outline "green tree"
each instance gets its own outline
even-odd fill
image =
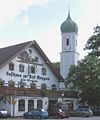
[[[93,54],[97,56],[100,56],[100,26],[96,26],[94,29],[94,33],[88,40],[86,44],[84,49],[86,50],[90,50],[90,54]]]
[[[60,62],[57,62],[53,63],[54,66],[59,73],[60,73]]]
[[[81,102],[83,103],[87,103],[91,106],[99,106],[100,104],[100,59],[94,55],[90,55],[86,56],[83,60],[79,61],[77,66],[71,66],[71,68],[70,68],[68,76],[66,80],[66,87],[70,86],[70,89],[74,90],[78,90],[79,92],[79,97],[81,98]]]

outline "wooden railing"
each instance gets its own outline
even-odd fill
[[[74,91],[69,91],[55,90],[48,89],[44,90],[40,89],[35,88],[37,89],[28,88],[14,87],[4,86],[0,86],[0,96],[2,97],[4,95],[17,95],[21,96],[19,95],[30,96],[38,96],[36,97],[40,96],[41,98],[41,96],[56,97],[62,97],[62,92],[63,94],[64,92],[64,96],[63,97],[68,97],[66,98],[70,97],[68,98],[72,97],[70,98],[74,97],[77,97],[77,93]]]

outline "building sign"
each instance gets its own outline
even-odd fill
[[[31,75],[21,74],[13,72],[11,72],[7,71],[6,74],[8,76],[13,77],[17,77],[22,78],[25,82],[26,80],[29,81],[29,79],[36,79],[45,80],[43,81],[47,80],[51,80],[49,79],[51,78],[42,76],[36,75]]]
[[[13,72],[8,72],[7,70],[6,74],[7,76],[16,77],[22,77],[22,74],[17,74]]]

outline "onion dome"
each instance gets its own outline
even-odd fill
[[[70,16],[70,11],[68,14],[68,18],[61,24],[61,28],[60,28],[62,33],[67,32],[67,33],[74,32],[77,34],[78,32],[78,27],[76,23],[72,20]]]

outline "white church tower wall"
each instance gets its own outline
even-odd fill
[[[61,25],[61,30],[62,42],[61,40],[62,44],[62,50],[60,54],[60,60],[61,58],[60,65],[60,73],[63,77],[65,79],[67,78],[70,66],[72,65],[76,65],[79,57],[77,42],[77,38],[78,34],[77,36],[78,29],[77,24],[72,20],[70,16],[70,12],[68,13],[68,17]]]

